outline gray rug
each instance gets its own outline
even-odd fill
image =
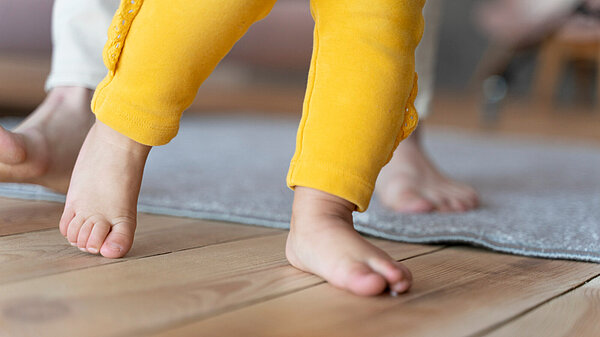
[[[550,144],[537,141],[467,135],[456,131],[437,129],[426,133],[425,143],[433,158],[453,177],[472,185],[481,193],[482,207],[478,210],[462,214],[401,215],[385,210],[375,199],[365,214],[355,214],[356,228],[363,233],[394,240],[417,243],[467,243],[499,251],[532,256],[600,262],[600,148],[571,144]],[[145,212],[230,221],[248,224],[284,228],[288,225],[293,194],[285,185],[286,172],[293,153],[297,120],[243,117],[194,117],[184,119],[179,136],[170,144],[152,151],[143,184],[139,210]],[[64,197],[35,186],[0,183],[0,195],[24,198],[62,201]]]

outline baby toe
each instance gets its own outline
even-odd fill
[[[95,222],[92,229],[88,240],[86,246],[87,251],[93,254],[98,254],[109,232],[110,232],[111,226],[106,220],[100,220]]]
[[[93,227],[93,223],[89,220],[87,220],[80,228],[77,240],[77,247],[81,250],[86,252],[86,248],[88,239]]]
[[[382,275],[375,272],[365,264],[361,263],[357,263],[348,269],[345,278],[344,287],[355,294],[362,296],[370,296],[379,294],[384,291],[387,286],[387,282]]]
[[[434,204],[414,191],[409,193],[405,193],[399,200],[397,204],[397,210],[401,212],[418,213],[424,213],[431,212],[435,208]]]
[[[135,228],[135,224],[125,223],[121,223],[113,225],[105,241],[100,250],[100,253],[104,256],[108,258],[118,258],[122,257],[129,251],[132,246]]]
[[[477,203],[477,194],[475,190],[469,186],[465,185],[458,185],[453,187],[453,192],[460,201],[469,209],[476,207]]]
[[[465,199],[471,208],[475,208],[479,206],[479,197],[477,192],[473,189],[469,188],[465,193]]]
[[[435,206],[435,209],[439,212],[452,212],[453,210],[451,206],[450,201],[445,195],[440,194],[436,194],[431,197],[431,199]]]
[[[407,290],[411,286],[412,280],[412,275],[409,269],[400,263],[392,260],[381,258],[376,258],[369,261],[370,267],[376,272],[383,276],[391,289],[397,293],[401,293]]]
[[[75,216],[75,212],[69,208],[65,208],[65,209],[62,214],[61,217],[59,224],[59,229],[61,234],[65,237],[67,237],[67,231],[70,223],[73,219]]]
[[[67,238],[71,245],[76,246],[78,238],[79,232],[85,220],[83,217],[79,216],[75,216],[71,221],[68,226],[67,231]]]
[[[457,195],[457,196],[450,197],[448,200],[449,207],[450,207],[452,211],[457,212],[464,212],[468,210],[469,208],[466,202]]]
[[[396,267],[400,270],[403,276],[399,281],[394,283],[390,283],[390,286],[391,290],[397,293],[402,293],[408,291],[412,284],[412,280],[413,280],[412,274],[408,268],[402,264],[398,262],[395,262]]]

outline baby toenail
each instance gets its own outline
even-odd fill
[[[83,252],[87,252],[85,248],[79,248],[79,250],[81,250]]]
[[[391,291],[397,294],[405,291],[410,287],[410,283],[406,281],[401,281],[396,283],[391,287]]]
[[[68,242],[73,246],[77,246],[77,243],[75,242]]]
[[[108,245],[111,249],[115,250],[120,251],[123,249],[120,245],[113,243],[108,243]]]
[[[89,250],[87,251],[93,254],[97,254],[98,253],[98,249],[90,247],[91,248],[86,249]]]

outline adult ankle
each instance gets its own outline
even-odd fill
[[[86,108],[82,110],[89,114],[89,107],[93,94],[93,90],[84,87],[72,86],[62,86],[60,87],[55,87],[50,90],[47,95],[46,101],[50,103],[57,104],[63,104],[77,108]]]

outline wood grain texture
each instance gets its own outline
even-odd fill
[[[134,246],[124,259],[109,259],[82,252],[70,245],[57,229],[46,230],[15,235],[0,237],[0,284],[78,269],[112,263],[117,263],[133,259],[224,242],[265,235],[271,235],[284,232],[282,230],[260,227],[245,226],[221,222],[163,216],[140,214],[138,218],[138,224]]]
[[[16,199],[0,198],[0,237],[3,236],[40,230],[51,228],[58,228],[58,223],[63,210],[63,204],[59,203],[42,201],[28,201]]]
[[[297,270],[287,264],[284,254],[285,241],[287,233],[268,236],[209,246],[79,270],[3,285],[0,289],[0,335],[39,336],[64,336],[67,331],[71,335],[100,336],[142,334],[148,333],[271,298],[311,286],[323,283],[320,278]],[[399,244],[390,245],[388,241],[372,240],[399,259],[441,249],[435,246]]]
[[[590,282],[572,291],[549,302],[496,330],[486,335],[488,337],[511,337],[515,336],[532,337],[540,336],[551,337],[568,337],[572,336],[585,337],[600,336],[600,276]]]
[[[352,296],[323,284],[268,301],[159,333],[154,336],[412,336],[466,336],[514,316],[540,303],[577,285],[581,280],[600,273],[600,265],[556,260],[548,260],[498,254],[471,248],[456,247],[443,250],[404,261],[415,276],[414,287],[409,293],[398,297],[383,296],[371,298]]]

